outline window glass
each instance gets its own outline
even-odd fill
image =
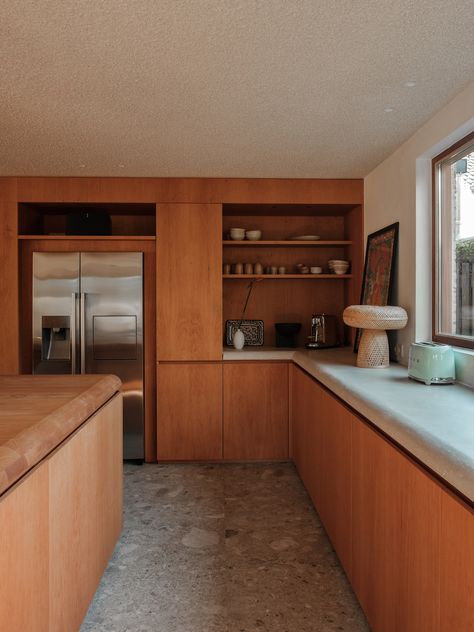
[[[464,144],[434,160],[435,190],[435,273],[436,277],[434,297],[435,333],[438,337],[442,336],[459,337],[458,343],[467,346],[474,346],[474,182],[474,139],[470,136]]]

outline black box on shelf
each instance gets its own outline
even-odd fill
[[[66,218],[66,235],[112,235],[112,224],[110,216],[108,213],[101,211],[76,211],[67,213]]]

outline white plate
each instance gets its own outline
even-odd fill
[[[291,237],[290,240],[307,241],[315,241],[320,239],[320,236],[316,235],[301,235],[299,236]]]

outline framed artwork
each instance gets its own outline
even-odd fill
[[[389,304],[392,290],[394,265],[398,242],[399,223],[397,222],[368,235],[367,242],[360,305],[378,305],[385,306]],[[358,352],[361,331],[357,329],[354,346],[354,352]]]

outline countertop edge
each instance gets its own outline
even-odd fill
[[[2,494],[74,432],[103,405],[121,390],[121,381],[117,376],[113,375],[98,376],[98,382],[86,388],[78,395],[60,406],[37,423],[20,433],[0,447],[0,494]]]

